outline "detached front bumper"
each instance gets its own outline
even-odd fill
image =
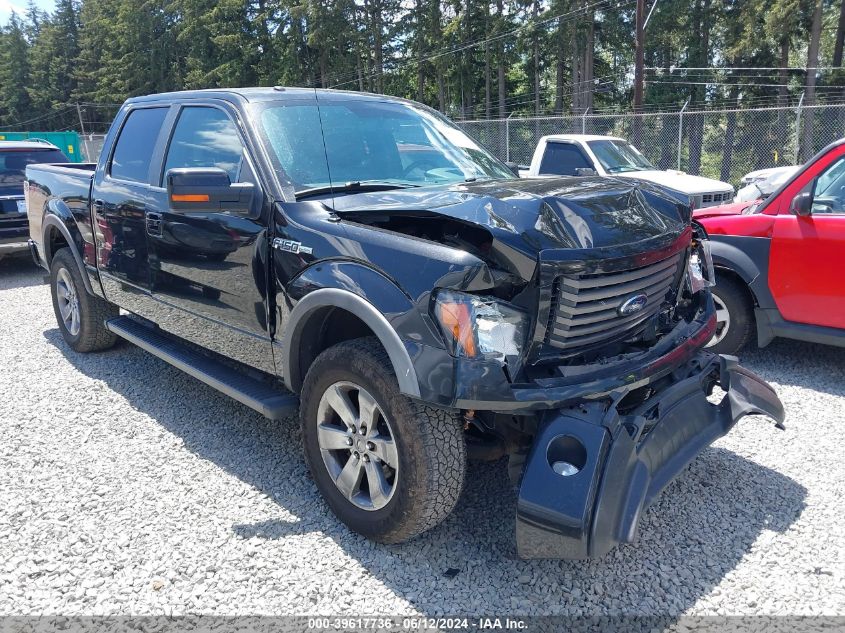
[[[612,405],[594,403],[546,412],[524,468],[517,504],[516,541],[521,558],[555,558],[578,559],[602,556],[618,543],[634,541],[641,513],[676,475],[713,441],[726,434],[741,417],[750,414],[766,414],[782,425],[785,409],[772,388],[757,375],[739,366],[735,358],[702,353],[673,374],[674,382],[623,414],[618,409],[625,394],[620,392]],[[707,399],[716,384],[727,393],[718,405]],[[566,476],[554,471],[556,462],[560,471],[577,473]]]

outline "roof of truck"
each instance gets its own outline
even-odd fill
[[[323,99],[363,99],[383,101],[407,101],[404,99],[378,94],[339,90],[275,86],[277,87],[223,88],[181,91],[148,95],[128,99],[126,103],[135,103],[173,99],[196,98],[229,98],[235,96],[247,102],[274,101],[307,97],[317,94]]]
[[[615,140],[622,141],[626,140],[619,137],[603,135],[573,134],[556,134],[554,135],[547,135],[542,137],[541,140],[554,142],[555,141],[578,141],[585,142],[601,140]]]
[[[59,148],[46,140],[34,139],[33,140],[19,141],[0,141],[0,151],[14,151],[37,150],[58,150]]]

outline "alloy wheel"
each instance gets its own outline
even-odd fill
[[[371,511],[380,509],[387,505],[396,490],[399,474],[399,459],[392,429],[383,411],[371,394],[360,386],[343,380],[328,387],[321,397],[317,415],[317,440],[325,467],[338,489],[346,499],[360,509]]]
[[[57,275],[56,282],[56,292],[60,314],[64,325],[66,329],[71,336],[77,336],[80,331],[80,308],[78,295],[69,272],[64,268],[60,268]]]
[[[728,333],[731,323],[730,313],[724,302],[713,292],[712,296],[716,310],[716,329],[713,336],[705,347],[711,347],[721,342]]]

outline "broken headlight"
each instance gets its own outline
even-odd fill
[[[687,275],[691,293],[694,294],[707,287],[711,287],[715,285],[715,272],[711,253],[709,240],[705,239],[696,239],[693,243],[693,248],[688,262]]]
[[[442,290],[437,293],[434,305],[434,315],[454,356],[494,358],[503,359],[509,356],[518,356],[522,351],[529,325],[529,319],[527,314],[500,300],[490,297],[476,296],[454,291]]]

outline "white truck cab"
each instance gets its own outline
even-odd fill
[[[734,189],[730,184],[716,180],[687,174],[677,170],[659,170],[631,144],[619,137],[577,134],[543,135],[536,148],[529,169],[521,174],[525,177],[564,175],[575,176],[596,175],[641,179],[656,183],[690,196],[692,207],[697,208],[716,206],[730,202],[734,195]]]

